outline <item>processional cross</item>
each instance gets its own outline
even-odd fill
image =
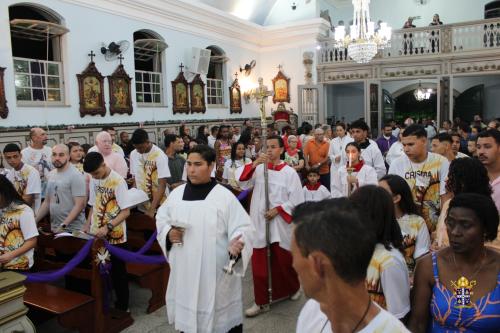
[[[263,136],[263,151],[267,153],[267,119],[265,109],[265,104],[268,97],[273,95],[273,91],[268,91],[268,87],[263,84],[263,78],[258,78],[259,86],[253,90],[251,95],[259,104],[260,110],[261,124]],[[267,221],[266,226],[266,245],[267,261],[268,283],[268,299],[270,305],[272,302],[272,289],[271,250],[270,227],[270,221]],[[264,171],[265,206],[266,212],[270,210],[269,185],[269,178],[267,162],[263,169]]]
[[[258,79],[259,85],[257,88],[255,88],[252,94],[252,97],[256,100],[259,105],[259,108],[261,120],[261,125],[264,136],[265,138],[267,135],[267,119],[265,109],[265,104],[267,100],[268,97],[273,95],[273,91],[268,91],[268,87],[263,84],[263,80],[264,79],[260,78]]]

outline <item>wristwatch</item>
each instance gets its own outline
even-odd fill
[[[63,223],[62,225],[61,223],[61,228],[64,229],[66,229],[67,225]]]
[[[110,222],[108,223],[106,224],[108,225],[106,225],[109,232],[110,232],[112,231],[114,227],[112,223]]]

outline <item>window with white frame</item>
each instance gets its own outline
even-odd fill
[[[69,31],[60,24],[60,19],[57,14],[46,8],[38,5],[23,5],[9,6],[9,14],[15,82],[16,98],[18,103],[26,105],[55,104],[64,104],[64,80],[62,68],[61,49],[61,36]]]
[[[22,58],[14,58],[15,84],[17,101],[41,101],[58,102],[62,101],[62,87],[61,64],[62,63]]]
[[[206,86],[207,92],[207,105],[224,105],[225,92],[224,75],[224,71],[226,58],[223,50],[218,47],[214,46],[210,46],[206,48],[211,51],[210,61],[207,76],[207,82]]]
[[[165,104],[163,93],[162,58],[162,54],[168,45],[156,33],[146,30],[141,30],[134,33],[134,51],[135,73],[136,99],[138,105],[145,106],[160,106]]]

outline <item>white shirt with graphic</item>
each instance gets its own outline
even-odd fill
[[[41,181],[40,176],[38,172],[35,168],[28,164],[24,164],[20,170],[10,169],[6,176],[14,186],[19,194],[22,196],[25,195],[34,195],[34,200],[31,208],[32,208],[34,212],[37,212],[41,204]]]
[[[413,198],[427,225],[430,235],[435,229],[439,218],[441,201],[440,196],[446,194],[446,179],[448,174],[449,164],[448,160],[440,155],[429,152],[425,161],[421,163],[414,163],[410,161],[408,157],[404,155],[394,161],[389,168],[389,174],[395,174],[400,176],[406,180],[412,192]]]
[[[44,198],[45,196],[45,191],[50,171],[54,168],[51,160],[52,150],[49,146],[45,146],[41,149],[35,149],[30,146],[28,146],[21,151],[22,157],[22,161],[27,164],[34,167],[38,171],[41,182],[41,197]]]
[[[159,179],[167,178],[171,177],[171,175],[168,164],[168,157],[162,150],[153,144],[151,149],[148,153],[140,154],[137,150],[133,150],[130,155],[130,170],[135,179],[136,187],[145,192],[148,196],[150,201],[143,204],[138,207],[139,210],[145,212],[150,208],[153,197],[153,192],[157,191],[159,184]],[[160,206],[165,201],[168,194],[168,187],[166,187],[165,192],[160,202]]]
[[[5,208],[0,210],[0,255],[4,253],[13,251],[23,246],[26,240],[38,236],[38,232],[34,216],[33,210],[25,204],[19,204],[13,203]],[[33,255],[34,249],[30,249],[30,250],[7,263],[0,264],[0,269],[23,270],[27,270],[33,266]]]
[[[89,195],[89,205],[93,207],[90,228],[90,233],[95,234],[98,229],[113,221],[121,211],[123,207],[127,207],[127,196],[128,188],[125,180],[115,171],[111,170],[110,174],[104,179],[96,179],[92,178],[90,182]],[[119,244],[127,242],[126,225],[126,221],[124,221],[116,226],[108,233],[107,238],[110,244]]]

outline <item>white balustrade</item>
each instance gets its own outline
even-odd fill
[[[395,58],[415,59],[415,58],[435,55],[466,52],[500,48],[500,18],[490,19],[446,25],[397,30],[393,32],[390,46],[379,52],[377,58],[384,60]],[[353,61],[347,56],[347,50],[339,50],[335,48],[333,39],[323,40],[322,45],[318,52],[318,60],[319,64],[340,64]],[[445,51],[444,47],[445,45],[449,45]]]

